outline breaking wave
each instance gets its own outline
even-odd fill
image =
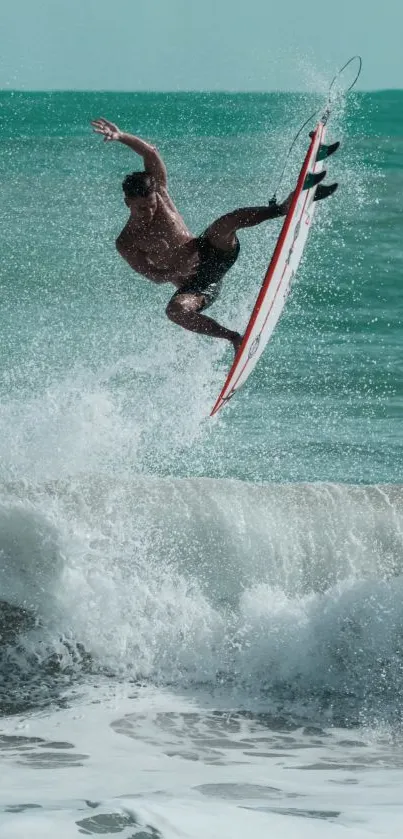
[[[26,700],[31,679],[41,687],[31,693],[32,702],[45,701],[87,668],[127,679],[143,679],[184,688],[201,685],[228,691],[234,703],[247,705],[256,701],[297,714],[319,713],[341,725],[397,713],[396,695],[403,689],[402,637],[403,633],[403,491],[401,486],[356,486],[329,484],[252,484],[231,480],[154,478],[139,476],[134,480],[113,480],[101,475],[34,484],[18,483],[3,485],[0,495],[0,632],[3,669],[2,704],[7,708],[20,694],[23,681]]]

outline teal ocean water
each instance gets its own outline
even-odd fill
[[[167,162],[171,192],[191,229],[198,233],[214,218],[233,207],[267,201],[294,131],[321,99],[281,94],[259,95],[2,94],[2,308],[2,402],[7,414],[1,437],[6,450],[2,467],[14,474],[12,404],[16,407],[22,434],[32,435],[32,399],[37,410],[31,460],[46,457],[52,478],[74,467],[74,443],[56,464],[48,446],[50,432],[57,435],[50,387],[61,389],[56,400],[62,413],[90,410],[91,393],[103,399],[109,418],[119,417],[124,439],[103,440],[98,416],[91,434],[105,450],[105,458],[148,473],[232,477],[256,481],[396,482],[400,480],[402,371],[399,344],[401,324],[400,283],[402,260],[400,214],[402,144],[399,117],[402,93],[357,94],[334,119],[329,131],[343,142],[339,155],[329,163],[329,177],[340,181],[339,194],[320,211],[295,292],[264,359],[246,389],[216,424],[204,421],[224,379],[231,357],[207,340],[179,333],[165,318],[164,309],[173,287],[158,288],[137,277],[115,256],[114,239],[126,219],[120,184],[124,174],[142,163],[125,148],[102,144],[89,130],[89,118],[101,113],[157,143]],[[279,221],[242,234],[242,254],[212,314],[237,328],[244,328],[279,229]],[[284,188],[292,186],[307,139],[303,137],[290,164]],[[97,456],[96,469],[104,469],[103,457]]]
[[[270,344],[248,383],[215,419],[208,418],[232,360],[225,344],[188,333],[168,321],[164,309],[174,288],[154,285],[133,273],[117,254],[113,242],[126,220],[120,181],[142,162],[125,147],[103,142],[90,131],[90,119],[103,116],[157,144],[167,164],[170,192],[191,230],[198,234],[216,217],[235,207],[268,202],[292,139],[302,122],[324,102],[322,96],[297,94],[224,94],[0,93],[1,154],[0,533],[0,758],[7,766],[7,782],[0,794],[0,813],[10,837],[94,834],[132,836],[267,836],[334,836],[348,827],[352,837],[399,835],[401,774],[403,498],[402,229],[403,157],[403,91],[352,94],[340,103],[329,125],[329,136],[342,144],[328,163],[328,180],[340,182],[335,197],[319,204],[298,279]],[[236,330],[244,330],[280,229],[280,220],[240,233],[241,254],[210,314]],[[294,148],[279,198],[292,189],[309,139],[304,134]]]

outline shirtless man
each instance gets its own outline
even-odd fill
[[[240,249],[237,231],[286,214],[290,205],[292,194],[282,204],[238,209],[223,216],[211,224],[201,236],[193,237],[168,193],[166,168],[156,148],[138,137],[121,131],[116,125],[100,117],[91,123],[95,132],[103,135],[105,141],[117,141],[127,146],[143,158],[144,170],[127,175],[122,184],[125,202],[130,212],[129,220],[115,242],[119,253],[135,271],[155,283],[171,283],[177,287],[165,310],[170,320],[190,331],[228,340],[236,352],[242,342],[242,335],[227,328],[201,313],[216,300],[221,288],[223,277],[237,260]]]

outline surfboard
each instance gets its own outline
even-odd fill
[[[286,216],[269,265],[240,346],[221,392],[209,416],[215,415],[234,395],[246,381],[255,367],[267,344],[281,315],[295,278],[296,272],[302,256],[312,222],[315,208],[314,196],[323,168],[323,161],[339,145],[325,146],[326,121],[323,117],[310,136],[311,141],[299,174],[291,205]]]

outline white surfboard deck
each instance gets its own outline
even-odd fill
[[[284,221],[276,246],[243,338],[242,343],[237,353],[222,390],[211,412],[211,416],[217,413],[246,381],[264,350],[272,334],[284,307],[303,253],[315,208],[314,197],[316,185],[309,189],[303,189],[307,174],[320,172],[323,168],[323,161],[315,161],[320,146],[324,141],[326,130],[324,122],[320,121],[312,135],[310,145],[299,175],[291,206]]]

